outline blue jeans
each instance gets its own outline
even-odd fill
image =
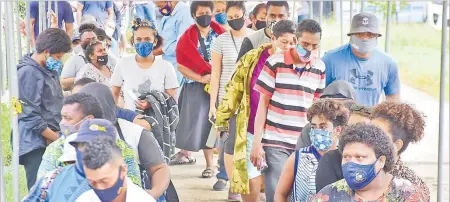
[[[140,4],[136,4],[135,10],[136,8],[136,14],[138,18],[144,19],[150,22],[155,23],[156,17],[155,8],[156,10],[155,5],[153,2],[148,2],[150,3]]]
[[[219,170],[217,174],[216,173],[216,177],[218,180],[220,179],[228,181],[229,179],[227,175],[224,163],[224,145],[222,142],[222,147],[221,152],[219,158]]]

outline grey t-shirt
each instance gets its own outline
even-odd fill
[[[69,58],[64,65],[64,66],[61,73],[61,78],[72,78],[76,77],[77,73],[88,63],[85,59],[84,55],[84,52],[80,52],[82,53],[74,54],[69,57]],[[112,68],[116,66],[116,61],[115,57],[109,56],[108,57],[108,61],[107,66],[112,67]]]
[[[151,132],[147,130],[143,130],[138,144],[138,150],[140,162],[140,165],[146,169],[160,164],[166,163],[164,159],[164,156],[162,151],[156,139]]]

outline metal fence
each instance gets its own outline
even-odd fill
[[[19,146],[18,115],[15,107],[19,105],[18,98],[18,94],[17,71],[16,66],[18,61],[24,53],[31,53],[30,26],[29,18],[30,14],[30,2],[26,2],[25,26],[26,34],[25,44],[22,44],[22,37],[20,32],[21,20],[18,13],[19,9],[19,1],[0,1],[0,10],[3,15],[0,19],[0,82],[1,96],[5,95],[5,89],[8,89],[9,93],[7,104],[11,112],[12,144],[13,151],[11,169],[12,173],[13,191],[14,201],[20,201],[19,186],[19,157],[18,150]],[[437,202],[444,202],[443,168],[444,156],[444,145],[444,127],[445,81],[446,53],[448,42],[448,32],[447,28],[448,16],[448,1],[443,1],[442,22],[441,57],[440,80],[440,91],[439,132],[438,161],[438,191]],[[51,5],[45,12],[45,2],[50,3],[55,3],[55,12],[58,16],[58,6],[57,1],[47,1],[39,0],[39,31],[43,31],[49,24],[47,12],[50,11]],[[386,18],[385,51],[389,53],[390,45],[390,40],[391,11],[394,1],[388,1],[388,10]],[[5,197],[4,164],[2,150],[3,145],[0,143],[0,202],[5,202]],[[339,4],[335,4],[341,12],[339,18],[341,38],[341,43],[344,44],[344,23],[343,0],[338,0]],[[352,1],[350,3],[350,19],[356,12],[358,4],[361,6],[359,11],[363,11],[365,7],[366,1]],[[323,7],[323,1],[319,1],[320,12],[317,20],[322,23],[323,17],[322,13]],[[310,9],[310,18],[313,18],[313,1],[309,1]],[[126,22],[130,21],[130,13],[127,9]],[[3,113],[0,107],[0,114]],[[299,2],[295,0],[294,4]],[[25,52],[22,48],[25,47]],[[0,121],[0,128],[2,127]]]

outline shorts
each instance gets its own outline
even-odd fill
[[[261,172],[254,166],[250,160],[250,155],[251,153],[254,136],[253,134],[249,133],[247,133],[247,153],[246,157],[247,165],[248,178],[251,179],[253,179],[260,176],[261,174]]]
[[[229,126],[228,137],[224,143],[224,147],[223,145],[224,151],[225,153],[230,155],[234,155],[234,149],[236,137],[236,115],[234,115],[229,121]]]

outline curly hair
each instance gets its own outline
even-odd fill
[[[86,167],[90,169],[94,170],[98,169],[102,167],[107,163],[113,161],[119,161],[123,160],[121,153],[121,149],[117,146],[114,139],[110,137],[105,137],[99,136],[87,143],[85,151],[83,153],[83,162]]]
[[[129,41],[132,46],[136,45],[135,44],[135,39],[134,41],[135,34],[139,29],[144,28],[148,28],[154,31],[154,36],[157,41],[153,48],[156,49],[163,45],[163,40],[162,36],[160,36],[154,24],[146,20],[144,20],[140,18],[135,18],[132,23],[131,30],[132,28],[132,35]]]
[[[356,124],[346,127],[343,131],[339,139],[339,149],[342,153],[346,146],[355,143],[360,143],[364,144],[369,147],[373,150],[377,159],[381,156],[386,156],[386,161],[383,169],[386,173],[392,171],[395,165],[395,151],[393,142],[389,138],[382,129],[370,124],[364,123],[356,123]]]
[[[419,141],[423,138],[424,134],[425,123],[424,119],[424,115],[415,109],[411,105],[404,103],[398,103],[390,102],[386,101],[374,107],[371,119],[379,118],[388,121],[390,126],[390,132],[392,133],[394,142],[400,139],[403,141],[403,147],[399,150],[399,154],[406,150],[410,142],[414,143]]]
[[[343,104],[329,99],[324,99],[326,100],[319,100],[310,107],[307,112],[307,119],[310,123],[314,116],[324,116],[328,121],[332,122],[334,127],[341,126],[346,126],[348,122],[350,116],[350,112],[348,108]]]

